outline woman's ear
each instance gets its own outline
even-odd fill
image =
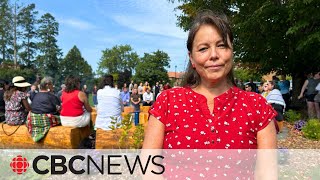
[[[193,61],[192,55],[190,51],[188,51],[189,60],[191,64],[195,63]]]

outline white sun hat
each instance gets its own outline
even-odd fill
[[[27,82],[26,81],[24,77],[20,76],[17,76],[13,78],[12,81],[13,85],[17,87],[27,87],[31,86],[31,84]]]

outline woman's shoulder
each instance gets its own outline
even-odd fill
[[[280,90],[276,89],[273,89],[270,93],[270,94],[281,95],[281,94]]]
[[[16,93],[12,94],[17,96],[20,97],[26,97],[27,95],[27,93],[25,92],[20,91],[16,91]]]
[[[163,91],[161,94],[168,95],[177,95],[175,94],[183,95],[187,95],[191,92],[191,88],[185,87],[174,87],[176,88],[171,88]]]
[[[255,92],[248,92],[243,90],[236,87],[234,88],[236,93],[236,95],[237,93],[239,97],[243,100],[253,103],[261,102],[262,101],[266,101],[264,97],[262,95]]]

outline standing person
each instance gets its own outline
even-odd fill
[[[39,83],[35,83],[31,85],[31,87],[30,91],[27,92],[29,93],[27,93],[30,100],[32,103],[34,96],[38,93],[38,89],[37,91],[38,88],[37,89],[38,84]]]
[[[320,72],[315,72],[312,77],[307,79],[304,83],[301,90],[300,94],[297,99],[301,99],[303,96],[304,91],[307,89],[305,96],[306,98],[307,103],[308,113],[309,118],[314,118],[318,116],[316,115],[320,113],[319,103],[314,102],[314,99],[317,93],[316,89],[315,89],[318,84],[320,81]]]
[[[89,104],[87,96],[83,91],[80,91],[80,80],[77,76],[70,75],[66,77],[65,82],[66,87],[62,94],[61,98],[62,102],[61,107],[62,105],[60,120],[61,118],[61,123],[63,126],[78,127],[84,127],[90,124],[90,113],[92,112],[92,108]]]
[[[265,98],[266,98],[269,92],[268,83],[269,82],[264,82],[263,85],[263,92],[260,94]]]
[[[278,121],[277,122],[279,128],[279,132],[282,132],[284,116],[283,115],[286,104],[282,96],[281,92],[277,89],[277,85],[275,81],[271,81],[267,83],[268,87],[268,94],[266,97],[267,102],[272,106],[277,113],[277,116],[274,118]]]
[[[140,99],[144,98],[142,97],[143,95],[143,84],[141,81],[138,87],[138,94],[140,95]]]
[[[150,89],[149,83],[146,81],[143,87],[143,94],[148,90],[146,89]]]
[[[61,100],[62,92],[65,90],[66,86],[67,85],[63,84],[61,85],[61,89],[59,92],[58,90],[57,97],[61,104]]]
[[[123,106],[129,106],[130,102],[130,94],[127,89],[127,87],[123,87],[123,89],[121,93],[120,92],[120,96],[122,101]]]
[[[257,86],[256,85],[250,77],[248,85],[250,85],[252,89],[252,92],[259,92],[257,90]]]
[[[113,76],[111,75],[104,75],[98,91],[97,94],[98,105],[97,106],[97,115],[96,119],[95,128],[100,128],[104,130],[111,130],[110,126],[113,119],[117,119],[119,121],[123,120],[122,119],[121,114],[124,110],[122,102],[120,95],[120,91],[114,88],[113,80]]]
[[[134,87],[134,83],[132,79],[131,82],[129,85],[129,90],[130,96],[132,94],[132,90]]]
[[[233,37],[230,26],[225,16],[206,11],[198,15],[194,20],[188,35],[187,46],[190,61],[189,61],[185,76],[180,88],[175,88],[162,92],[150,110],[148,126],[143,145],[143,149],[256,149],[276,149],[276,130],[274,122],[275,113],[272,108],[261,95],[251,92],[245,92],[235,86],[233,74]],[[262,175],[268,175],[276,173],[271,166],[277,163],[273,158],[269,157],[271,165],[264,172],[269,172]],[[208,176],[213,175],[218,169],[210,168]],[[178,171],[175,167],[172,167],[170,173]],[[216,176],[226,178],[221,172]],[[270,162],[263,162],[269,166]],[[186,177],[178,177],[182,180]],[[239,173],[234,170],[232,173]],[[253,173],[254,169],[249,173]]]
[[[8,125],[20,125],[25,123],[27,116],[28,112],[32,109],[31,108],[27,100],[27,87],[30,87],[31,85],[30,83],[26,82],[25,78],[21,76],[17,76],[12,79],[12,83],[9,88],[10,89],[6,91],[4,95],[5,107],[5,120]]]
[[[132,106],[134,107],[134,112],[140,112],[140,104],[141,100],[139,94],[138,95],[138,91],[135,87],[132,91],[131,100],[130,98]]]
[[[82,91],[86,94],[87,99],[89,99],[89,95],[90,93],[88,89],[87,90],[87,85],[83,85]]]
[[[160,91],[160,87],[159,82],[156,82],[154,93],[155,97],[154,99],[156,99]]]
[[[164,90],[170,89],[171,87],[169,83],[167,82],[163,87]]]
[[[285,75],[281,75],[280,77],[280,81],[278,81],[278,86],[283,98],[285,102],[287,108],[289,106],[290,94],[290,81],[288,80],[286,80],[286,76]]]
[[[245,85],[245,91],[250,92],[254,92],[253,88],[250,83],[249,83]]]
[[[315,89],[319,92],[318,93],[315,97],[314,100],[316,104],[317,102],[319,107],[320,102],[320,84],[319,82]],[[318,111],[317,112],[317,118],[320,119],[320,110]]]
[[[95,106],[98,104],[97,97],[97,92],[98,90],[96,85],[94,85],[94,87],[92,91],[92,95],[94,107]]]

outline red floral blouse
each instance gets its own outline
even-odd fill
[[[214,98],[214,107],[212,115],[208,109],[206,97],[197,93],[190,88],[186,87],[176,88],[167,90],[161,93],[152,107],[149,112],[152,115],[162,122],[165,126],[165,133],[163,145],[164,149],[257,149],[257,132],[265,128],[275,117],[276,113],[261,95],[251,92],[246,92],[236,87],[232,87],[227,91],[219,96]]]

